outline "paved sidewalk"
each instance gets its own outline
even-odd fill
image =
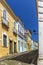
[[[43,65],[43,58],[42,60],[38,60],[38,61],[37,65]]]
[[[29,65],[35,64],[36,65],[37,63],[38,54],[38,50],[34,50],[30,52],[17,53],[16,54],[10,55],[6,57],[0,58],[0,65],[16,65],[14,64],[18,65],[18,64],[23,65],[27,65],[31,64]],[[15,62],[15,60],[16,60],[16,61]],[[23,63],[24,64],[22,64],[22,63]]]
[[[23,52],[21,53],[17,53],[11,54],[8,56],[7,56],[0,58],[0,62],[1,61],[8,59],[11,59],[19,56],[30,52]]]
[[[0,62],[0,65],[35,65],[33,64],[29,64],[18,61],[14,60],[7,60]]]

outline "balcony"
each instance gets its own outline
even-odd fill
[[[27,41],[27,37],[24,33],[24,40]]]
[[[18,35],[22,37],[23,39],[24,37],[23,32],[22,34],[19,30],[18,32]]]
[[[2,17],[2,24],[3,24],[7,27],[9,27],[9,22]]]
[[[13,31],[13,33],[17,34],[17,30],[14,26]]]

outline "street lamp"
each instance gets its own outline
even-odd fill
[[[35,31],[37,30],[33,30],[33,33],[38,35],[38,32]]]

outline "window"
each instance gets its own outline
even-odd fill
[[[20,41],[18,41],[18,49],[20,53]]]
[[[7,37],[4,33],[3,35],[3,46],[6,47],[7,47]]]
[[[18,28],[18,32],[21,32],[21,25],[19,23]]]
[[[10,46],[9,44],[10,53],[14,52],[12,50],[12,40],[10,40]]]
[[[23,43],[21,42],[22,52],[23,50]]]
[[[16,22],[14,22],[14,28],[16,28]]]
[[[6,18],[6,10],[3,10],[3,17],[6,21],[7,16]]]

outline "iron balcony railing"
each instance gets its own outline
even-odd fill
[[[2,24],[6,25],[5,26],[9,27],[9,22],[2,17]]]
[[[18,30],[18,35],[22,37],[23,38],[24,38],[24,34],[19,31]]]

